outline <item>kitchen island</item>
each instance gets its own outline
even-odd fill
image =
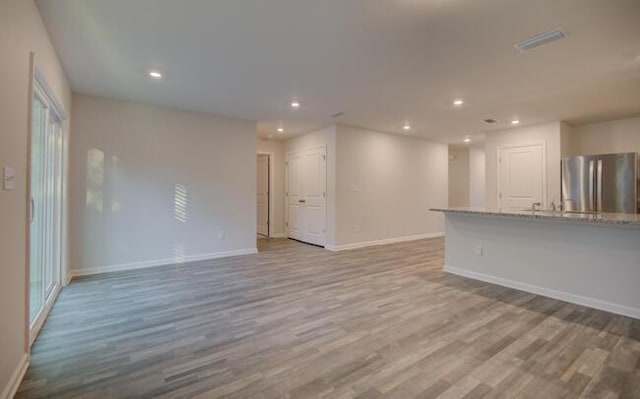
[[[430,210],[445,212],[446,251],[445,272],[459,275],[640,319],[640,216],[633,214],[620,214],[602,213],[594,214],[541,211],[521,211],[475,208],[438,208]]]

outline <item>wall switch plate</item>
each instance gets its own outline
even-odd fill
[[[482,256],[483,254],[483,248],[481,244],[476,244],[474,248],[474,251],[475,255]]]
[[[13,190],[15,187],[15,180],[16,180],[14,167],[9,166],[5,166],[3,169],[3,190],[10,191],[8,190]]]
[[[219,231],[218,234],[218,239],[220,240],[224,240],[225,238],[225,231]]]

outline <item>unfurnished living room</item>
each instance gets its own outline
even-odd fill
[[[0,0],[0,398],[443,398],[640,398],[640,0]]]

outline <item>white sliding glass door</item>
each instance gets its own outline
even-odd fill
[[[60,120],[40,88],[35,85],[32,109],[31,148],[30,251],[29,319],[31,337],[34,338],[41,326],[60,288],[60,275],[62,251],[62,239],[63,163],[63,132]]]

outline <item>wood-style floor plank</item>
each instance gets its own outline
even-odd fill
[[[565,398],[640,398],[640,321],[444,273],[444,239],[414,241],[336,253],[285,239],[260,240],[260,254],[80,278],[63,290],[33,348],[30,367],[18,391],[17,398],[114,398],[137,397],[182,398]]]

